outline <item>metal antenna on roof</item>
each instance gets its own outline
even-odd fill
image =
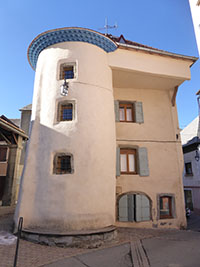
[[[116,22],[115,22],[114,26],[112,26],[108,25],[108,20],[106,16],[105,20],[105,24],[103,28],[99,28],[99,30],[105,30],[105,34],[108,35],[108,29],[113,29],[116,28],[114,29],[118,28],[118,26]]]

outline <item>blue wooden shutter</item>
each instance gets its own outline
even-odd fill
[[[118,220],[124,222],[122,221],[127,222],[128,220],[128,202],[127,195],[123,195],[119,200],[118,209]]]
[[[116,176],[120,176],[121,171],[120,162],[120,149],[118,146],[116,149]]]
[[[134,215],[135,211],[134,213],[135,205],[135,195],[133,194],[129,194],[128,197],[128,221],[132,222],[136,219],[133,217],[135,217]]]
[[[150,220],[150,202],[148,198],[144,195],[140,194],[137,194],[136,197],[136,220],[137,222],[142,221],[146,221]]]
[[[115,121],[118,122],[119,122],[119,101],[115,100],[114,102],[115,114]]]
[[[138,153],[139,167],[139,172],[140,176],[149,176],[149,172],[148,157],[147,148],[143,147],[141,147],[138,149]]]
[[[144,123],[143,108],[142,102],[136,102],[134,103],[135,107],[135,117],[136,123]]]

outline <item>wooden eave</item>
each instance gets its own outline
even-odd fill
[[[17,134],[23,137],[23,139],[27,140],[28,138],[28,137],[25,133],[24,131],[19,128],[18,128],[12,124],[6,121],[1,118],[0,119],[0,127],[1,127],[5,130],[12,133]]]

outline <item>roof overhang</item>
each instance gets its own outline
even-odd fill
[[[162,56],[166,56],[179,59],[187,60],[191,61],[191,63],[190,68],[198,59],[198,57],[188,56],[183,55],[169,52],[157,49],[142,47],[134,45],[120,43],[116,42],[119,48],[124,49],[131,49],[145,52],[153,54],[161,55]]]
[[[7,131],[12,132],[21,136],[25,139],[28,139],[28,137],[25,133],[24,131],[19,128],[18,128],[6,121],[1,118],[0,119],[0,127],[1,127]]]

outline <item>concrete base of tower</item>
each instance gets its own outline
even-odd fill
[[[22,238],[23,238],[29,241],[37,243],[51,246],[70,247],[90,248],[94,248],[98,247],[102,245],[106,242],[110,242],[116,239],[117,235],[117,231],[115,226],[109,226],[109,227],[98,229],[92,230],[78,231],[74,231],[63,233],[56,233],[43,232],[45,231],[40,232],[36,230],[30,229],[32,230],[24,229],[22,231],[22,235],[21,233]]]

